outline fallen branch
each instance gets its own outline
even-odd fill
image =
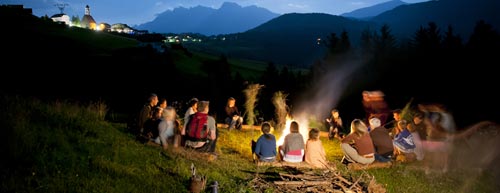
[[[303,175],[302,174],[296,175],[289,174],[279,173],[280,177],[281,176],[292,178],[295,178],[307,180],[313,180],[311,181],[317,180],[322,178],[321,176],[317,176]]]
[[[274,184],[279,185],[329,185],[332,183],[329,181],[275,181]]]

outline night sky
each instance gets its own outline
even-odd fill
[[[293,0],[140,0],[87,0],[83,1],[79,0],[67,0],[63,1],[55,0],[1,0],[0,4],[22,4],[27,8],[33,8],[33,15],[42,16],[47,15],[49,17],[60,12],[56,4],[64,5],[64,13],[70,16],[76,16],[83,17],[85,10],[85,6],[89,5],[91,9],[91,14],[98,23],[103,22],[112,24],[117,23],[124,23],[132,26],[148,22],[153,20],[157,14],[179,7],[183,7],[188,8],[200,5],[217,9],[225,2],[234,2],[244,7],[254,5],[267,9],[275,13],[281,14],[294,12],[301,13],[326,13],[338,15],[358,9],[389,1],[390,0]],[[411,3],[423,2],[428,0],[403,0],[404,2]]]

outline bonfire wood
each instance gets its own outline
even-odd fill
[[[281,173],[278,174],[281,176],[292,178],[297,178],[307,180],[315,180],[322,179],[322,177],[320,176],[313,176],[300,174],[296,175]]]
[[[261,166],[267,166],[282,167],[286,166],[298,168],[312,168],[312,166],[304,162],[296,163],[292,163],[283,161],[267,162],[260,162],[260,161],[256,163],[258,164],[256,165]]]
[[[350,189],[348,189],[348,188],[341,183],[337,182],[334,182],[334,185],[338,186],[345,192]]]
[[[327,193],[347,192],[352,193],[376,193],[385,193],[385,188],[381,185],[376,183],[375,179],[365,171],[354,181],[351,181],[342,176],[340,172],[331,170],[319,173],[308,170],[296,174],[292,174],[287,172],[282,172],[276,173],[280,176],[281,180],[273,181],[267,181],[256,175],[256,180],[252,180],[251,185],[256,192],[264,192],[270,188],[274,190],[273,192],[296,192]],[[360,183],[362,182],[370,182],[368,183]]]
[[[349,189],[353,189],[355,186],[356,185],[357,185],[362,178],[365,173],[366,175],[366,172],[363,173],[363,174],[359,176],[359,177],[349,188]]]
[[[336,173],[336,177],[341,181],[347,184],[348,185],[352,185],[352,182],[349,181],[343,177],[337,174]]]
[[[329,181],[275,181],[274,183],[278,185],[329,185],[332,183]]]

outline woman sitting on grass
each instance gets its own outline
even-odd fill
[[[319,140],[320,133],[318,129],[316,128],[312,128],[309,132],[309,138],[306,143],[305,156],[305,161],[310,165],[317,168],[327,168],[328,162],[326,159],[326,154],[324,148],[320,139]]]
[[[271,162],[275,161],[277,153],[276,150],[276,139],[274,135],[270,133],[271,129],[271,125],[266,122],[261,125],[261,130],[263,134],[258,138],[257,142],[256,142],[252,140],[252,150],[260,161],[267,162]]]
[[[359,119],[354,119],[351,123],[351,132],[346,137],[341,140],[341,148],[344,154],[344,158],[342,159],[342,163],[347,164],[350,162],[355,162],[363,164],[369,164],[373,163],[375,159],[374,156],[375,151],[373,143],[368,131],[367,127],[363,121]]]

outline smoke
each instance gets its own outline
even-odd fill
[[[304,92],[306,97],[296,103],[293,117],[307,120],[321,118],[327,114],[332,108],[336,108],[339,101],[346,89],[354,79],[353,74],[367,61],[362,57],[344,57],[346,58],[350,58],[343,61],[324,61],[323,63],[326,67],[323,75],[319,77],[314,77],[318,79],[310,88]]]
[[[291,115],[291,120],[288,120],[280,138],[277,142],[278,146],[282,144],[285,136],[289,133],[289,124],[292,120],[295,121],[299,124],[299,131],[302,135],[305,142],[307,139],[311,121],[318,121],[334,107],[336,107],[342,95],[346,88],[352,82],[354,72],[362,66],[366,60],[362,59],[362,57],[357,57],[357,59],[344,60],[344,62],[323,61],[325,62],[321,63],[325,66],[323,75],[317,78],[314,85],[308,90],[304,91],[304,96],[302,100],[296,101],[295,106]]]

